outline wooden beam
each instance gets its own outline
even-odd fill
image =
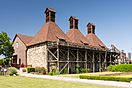
[[[70,62],[66,63],[64,67],[58,72],[61,73],[69,63]]]
[[[57,62],[57,69],[59,73],[59,47],[57,45],[57,59],[58,57]]]
[[[101,67],[102,69],[101,62],[102,64],[101,59],[101,53],[99,53],[99,70],[101,73]]]
[[[67,55],[67,60],[69,61],[70,60],[69,55],[69,48],[68,46]],[[68,75],[69,73],[69,69],[70,67],[68,63],[68,65]]]
[[[79,61],[79,50],[77,48],[77,61]]]
[[[70,61],[66,60],[68,61],[58,61],[61,62],[87,62],[85,61]]]
[[[107,50],[105,53],[105,57],[104,61],[105,65],[105,70],[107,66],[106,57],[107,59]]]
[[[110,65],[112,61],[111,60],[111,52],[110,55]]]
[[[64,55],[62,56],[66,57],[66,53],[65,55],[60,49],[60,52]]]
[[[80,56],[82,56],[84,58],[86,57],[82,55],[83,54],[79,52]]]
[[[47,49],[52,56],[57,60],[59,59],[47,48]]]
[[[89,56],[89,52],[88,55],[92,61],[93,58],[90,54]]]
[[[93,62],[92,60],[93,64],[93,74],[95,71],[95,62],[94,51],[93,52]]]
[[[87,50],[85,50],[85,62],[86,60],[85,65],[86,70],[87,68]]]
[[[70,50],[70,52],[75,59],[76,59],[76,57]]]

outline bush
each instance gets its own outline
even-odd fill
[[[7,70],[7,74],[11,76],[16,75],[17,75],[17,69],[14,67],[9,67]]]
[[[52,69],[52,71],[47,74],[52,75],[58,75],[59,73],[60,72],[56,71],[56,69]]]
[[[10,63],[10,58],[6,58],[5,57],[4,62],[5,65],[9,65]]]
[[[79,72],[83,73],[87,73],[91,71],[87,68],[83,68],[79,70],[81,71]]]
[[[46,74],[46,69],[43,67],[36,67],[35,69],[35,73],[36,72],[40,74]]]
[[[76,69],[76,74],[79,74],[80,72],[80,68],[79,64],[76,64],[76,68],[75,71]]]
[[[3,68],[5,65],[9,65],[10,61],[10,58],[3,58],[5,59],[0,59],[0,64]]]
[[[76,68],[76,74],[79,74],[80,72],[79,68]]]
[[[23,67],[22,72],[26,72],[26,69],[24,68]]]
[[[0,59],[0,64],[3,68],[4,64],[5,66],[4,59]]]
[[[90,76],[84,75],[80,75],[79,78],[81,79],[85,79],[98,80],[102,80],[115,81],[128,82],[132,81],[132,79],[130,78],[119,77],[105,76]]]
[[[0,66],[0,70],[2,68],[1,64]]]
[[[27,71],[28,73],[35,72],[35,68],[31,67],[29,67],[28,69],[27,67]]]
[[[52,76],[53,74],[54,76],[54,72],[50,71],[52,72],[47,73]]]
[[[108,70],[114,72],[132,72],[132,64],[119,64],[117,65],[111,65],[107,67]]]

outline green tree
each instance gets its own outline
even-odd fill
[[[1,32],[0,35],[0,55],[4,55],[6,59],[7,58],[11,58],[14,52],[14,50],[12,46],[12,44],[14,43],[10,42],[10,38],[7,34],[6,32]]]

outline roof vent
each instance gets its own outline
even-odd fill
[[[88,23],[87,26],[88,34],[91,33],[95,34],[95,25],[92,23]]]
[[[78,18],[76,17],[72,16],[69,18],[70,24],[70,29],[78,29]]]
[[[55,22],[55,13],[56,13],[54,9],[50,8],[46,8],[45,12],[46,16],[46,22],[53,21],[51,22]]]

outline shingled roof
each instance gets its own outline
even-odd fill
[[[28,43],[34,38],[31,36],[29,36],[21,34],[16,34],[14,40],[13,39],[13,43],[15,39],[17,37],[19,37],[19,38],[27,47]]]
[[[104,44],[95,34],[95,25],[91,24],[93,23],[88,23],[87,28],[88,26],[88,35],[87,33],[86,37],[88,41],[90,46],[95,47],[101,49],[107,49],[107,48]]]
[[[71,16],[69,20],[70,22],[70,29],[67,33],[66,35],[69,37],[72,43],[84,44],[88,44],[88,42],[85,36],[79,31],[78,26],[78,21],[77,17],[75,17]]]
[[[35,36],[33,39],[28,45],[32,45],[45,42],[48,41],[53,41],[51,42],[58,41],[58,39],[62,39],[68,42],[70,42],[70,40],[66,35],[58,26],[55,22],[46,22],[41,29]]]
[[[87,34],[86,37],[89,43],[89,45],[94,46],[92,47],[102,48],[106,48],[106,47],[100,39],[94,34],[90,33],[91,34]]]
[[[67,35],[70,39],[72,43],[85,44],[89,44],[87,40],[83,34],[77,29],[70,29],[67,33]]]
[[[45,12],[46,18],[46,22],[42,27],[40,31],[35,35],[31,42],[30,41],[28,45],[30,45],[28,46],[33,45],[46,42],[48,41],[52,41],[52,42],[60,40],[62,40],[62,39],[66,41],[66,42],[70,42],[70,40],[66,35],[59,27],[55,22],[55,10],[50,8],[46,8]]]

